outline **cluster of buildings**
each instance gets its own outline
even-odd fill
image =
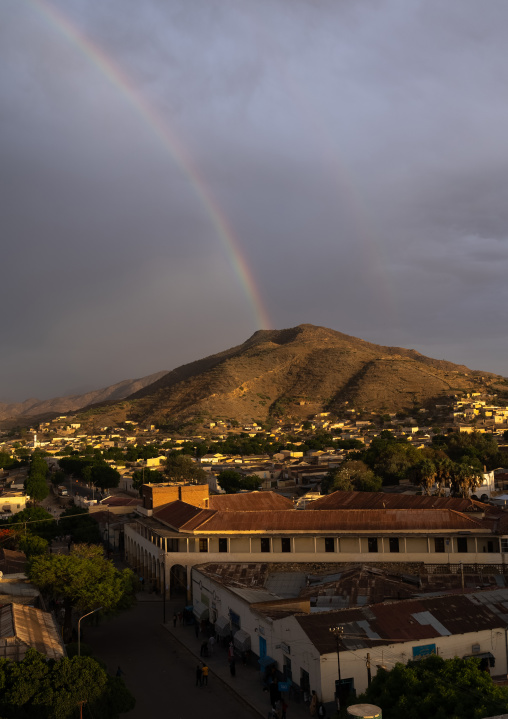
[[[341,688],[362,693],[379,666],[390,668],[396,663],[438,652],[442,657],[477,656],[493,674],[507,673],[508,581],[508,511],[476,500],[376,493],[338,492],[317,499],[301,511],[288,499],[271,491],[229,495],[210,495],[207,485],[143,485],[142,503],[124,526],[126,558],[147,584],[193,603],[195,619],[212,623],[219,638],[232,637],[238,652],[252,651],[261,667],[275,665],[280,676],[293,683],[295,690],[307,693],[314,689],[325,702],[332,701],[338,690],[337,661],[341,661]]]

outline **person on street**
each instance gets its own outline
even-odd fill
[[[213,648],[215,643],[215,639],[213,635],[212,634],[209,638],[208,642],[209,656],[212,656],[213,654]]]
[[[196,686],[201,686],[202,684],[202,668],[200,664],[199,663],[196,667]]]
[[[175,612],[173,615],[173,627],[176,628],[177,622],[177,615]]]
[[[310,715],[313,717],[317,715],[318,703],[318,698],[316,693],[313,689],[312,692],[310,704],[309,708],[310,712]]]
[[[208,677],[209,669],[206,663],[202,663],[202,685],[207,686],[208,682]]]

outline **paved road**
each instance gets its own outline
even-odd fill
[[[91,645],[96,656],[107,664],[109,672],[114,674],[119,665],[125,674],[124,679],[127,685],[136,698],[136,708],[126,715],[126,719],[149,719],[163,717],[174,719],[237,719],[259,719],[259,715],[238,698],[218,677],[210,675],[208,687],[195,688],[195,658],[161,626],[162,614],[160,597],[152,601],[141,601],[131,610],[122,613],[97,627],[82,622],[83,641]],[[172,617],[173,607],[168,602],[167,616]]]

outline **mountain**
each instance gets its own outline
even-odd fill
[[[325,410],[341,414],[348,408],[371,411],[392,412],[449,402],[451,396],[468,392],[506,393],[506,381],[502,377],[486,372],[472,371],[465,366],[427,357],[412,349],[380,346],[327,328],[305,324],[290,329],[257,331],[241,345],[179,367],[169,372],[161,372],[136,380],[128,380],[89,394],[44,401],[31,400],[17,405],[0,405],[0,419],[15,411],[21,416],[79,411],[82,422],[100,412],[102,424],[113,424],[128,419],[174,426],[220,419],[234,419],[240,422],[265,421],[270,417],[291,417],[302,419]]]
[[[163,371],[142,378],[125,380],[105,388],[80,395],[74,395],[46,400],[30,399],[20,403],[0,403],[0,420],[11,419],[19,417],[44,416],[50,414],[62,414],[75,411],[90,405],[107,401],[118,401],[155,382],[167,373]]]
[[[152,384],[141,389],[122,402],[122,412],[111,406],[112,419],[119,421],[122,417],[171,425],[215,419],[235,419],[241,422],[264,421],[270,416],[290,416],[301,418],[326,410],[340,412],[349,407],[383,412],[404,410],[427,404],[432,405],[455,394],[474,391],[496,392],[496,383],[504,384],[504,379],[493,374],[471,371],[465,366],[426,357],[414,350],[376,345],[326,328],[309,325],[301,325],[290,329],[258,331],[243,344],[183,366],[165,374]]]

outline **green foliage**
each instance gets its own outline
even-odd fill
[[[358,703],[367,702],[384,707],[382,712],[392,719],[426,719],[431,716],[435,719],[481,719],[486,716],[506,713],[508,706],[508,689],[493,684],[490,674],[479,669],[479,660],[457,658],[445,660],[435,655],[416,661],[410,661],[407,665],[397,664],[391,671],[379,670],[366,692],[354,701]]]
[[[225,470],[218,474],[218,481],[221,488],[227,493],[236,493],[242,490],[253,491],[257,491],[261,483],[261,479],[256,475],[243,476],[242,474],[234,470]]]
[[[104,612],[110,612],[119,607],[123,608],[132,602],[135,583],[135,577],[131,570],[126,569],[120,572],[114,566],[112,562],[104,558],[101,547],[76,544],[69,555],[57,554],[35,557],[29,568],[29,578],[41,591],[55,599],[62,599],[69,602],[70,606],[81,612],[86,612],[102,606]]]
[[[71,506],[60,515],[59,523],[62,531],[71,536],[72,541],[77,544],[82,543],[100,544],[102,539],[99,527],[97,523],[92,517],[87,509],[75,506]]]
[[[403,479],[407,478],[410,467],[424,457],[418,450],[405,440],[400,441],[393,437],[390,432],[383,431],[379,437],[374,438],[369,447],[363,454],[362,459],[372,470],[376,475],[382,478],[384,484],[397,484]]]
[[[347,460],[338,468],[328,473],[325,477],[322,483],[322,492],[327,493],[340,490],[345,491],[380,491],[382,487],[382,482],[381,478],[376,476],[372,470],[363,462],[359,460]]]
[[[165,481],[163,474],[159,471],[146,468],[143,470],[137,470],[133,472],[133,480],[132,485],[134,489],[140,489],[143,484],[150,483],[157,484]]]
[[[40,536],[28,532],[19,539],[18,548],[19,546],[20,551],[24,552],[28,560],[35,556],[46,554],[48,550],[48,541]]]
[[[25,524],[27,530],[33,534],[49,541],[53,539],[58,533],[57,523],[49,512],[40,507],[29,507],[22,511],[17,513],[8,519],[6,524],[19,531],[25,529]]]
[[[206,473],[199,464],[195,463],[189,456],[180,454],[175,452],[170,454],[167,459],[164,467],[164,471],[167,477],[172,481],[189,481],[201,484],[206,482]]]
[[[117,470],[109,466],[102,457],[92,456],[94,457],[63,457],[59,459],[59,465],[65,473],[73,475],[87,482],[91,482],[97,486],[103,488],[117,487],[120,479],[120,475]]]
[[[2,451],[0,454],[0,469],[4,469],[9,470],[22,465],[23,463],[16,459],[11,457],[7,452]]]
[[[0,658],[0,714],[5,719],[71,719],[76,717],[81,702],[86,703],[91,715],[95,717],[116,719],[122,713],[134,708],[134,699],[125,687],[121,679],[110,677],[97,661],[85,656],[46,661],[44,657],[31,648],[21,662],[13,662]]]
[[[48,474],[48,467],[41,454],[36,452],[33,453],[27,479],[25,483],[25,488],[28,496],[36,502],[40,502],[48,496],[49,490],[46,478]]]
[[[504,456],[500,451],[497,443],[492,434],[475,432],[468,434],[455,432],[445,437],[446,447],[446,451],[449,457],[454,461],[463,464],[473,464],[473,460],[476,460],[476,466],[482,468],[484,464],[488,471],[503,465]]]

